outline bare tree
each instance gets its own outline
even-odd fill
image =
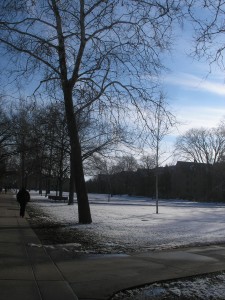
[[[109,158],[107,157],[101,156],[97,154],[94,154],[91,161],[91,169],[93,173],[91,174],[94,175],[96,177],[103,174],[105,176],[106,176],[107,185],[108,201],[109,203],[112,193],[111,181],[110,174],[111,169],[110,171],[111,162]]]
[[[4,105],[0,104],[0,163],[4,163],[7,159],[7,157],[11,156],[14,153],[10,146],[11,146],[12,140],[11,122],[9,117],[5,111],[4,112],[3,106]]]
[[[223,42],[224,32],[224,17],[225,5],[223,1],[219,0],[185,0],[188,9],[188,13],[194,25],[194,30],[195,34],[194,37],[195,43],[194,50],[193,54],[199,59],[205,58],[207,62],[211,65],[213,63],[218,63],[224,71],[224,57],[225,43]]]
[[[78,202],[79,223],[91,223],[92,221],[86,189],[82,161],[82,152],[77,123],[76,114],[94,103],[98,104],[99,110],[116,108],[121,111],[131,104],[135,105],[139,113],[142,109],[140,100],[151,101],[151,86],[149,78],[153,81],[163,67],[161,63],[160,54],[167,50],[171,41],[171,32],[173,23],[180,15],[180,0],[167,0],[162,3],[155,1],[117,0],[113,1],[103,0],[76,1],[68,0],[31,1],[3,0],[0,4],[0,43],[12,57],[9,67],[18,66],[15,75],[35,75],[35,70],[39,79],[41,76],[41,85],[54,81],[55,87],[59,86],[64,101],[71,151],[71,158]],[[88,91],[79,97],[81,91]]]
[[[52,164],[54,163],[53,157],[54,153],[54,148],[58,141],[56,137],[56,130],[57,126],[56,123],[57,115],[54,109],[54,105],[51,104],[43,106],[36,105],[35,109],[33,112],[32,133],[34,148],[34,157],[33,171],[37,178],[38,183],[39,193],[42,194],[42,190],[45,189],[45,195],[47,195],[50,191],[52,173],[52,169],[56,167]]]
[[[221,125],[216,128],[210,129],[205,128],[195,129],[191,129],[187,131],[184,135],[178,137],[175,145],[176,153],[181,157],[186,160],[191,161],[195,161],[199,163],[213,164],[221,160],[225,152],[225,131],[222,123]]]
[[[11,121],[7,112],[5,109],[6,105],[6,102],[3,95],[1,96],[0,94],[0,170],[1,176],[0,174],[0,179],[3,179],[5,175],[9,165],[8,163],[10,159],[13,155],[15,153],[11,146],[12,144],[12,140]]]
[[[153,169],[155,166],[155,155],[143,155],[140,160],[140,167],[141,167],[149,171]]]
[[[127,172],[132,172],[137,170],[139,165],[138,164],[138,163],[134,156],[130,154],[131,155],[127,155],[119,157],[115,160],[117,161],[115,165],[112,166],[111,171],[112,173]]]
[[[164,155],[165,150],[162,146],[163,139],[169,134],[172,128],[176,126],[177,122],[176,117],[169,111],[168,104],[165,100],[165,96],[161,92],[159,96],[154,102],[154,106],[155,104],[154,110],[149,111],[143,118],[145,123],[144,140],[144,147],[149,146],[153,152],[155,173],[155,186],[156,208],[156,212],[158,215],[159,207],[159,168],[162,163],[162,158]],[[165,162],[165,157],[164,160]]]
[[[168,135],[170,131],[177,123],[175,116],[167,110],[165,100],[163,95],[161,95],[158,101],[156,106],[156,110],[154,119],[154,123],[152,127],[153,129],[151,130],[152,136],[152,144],[153,148],[155,151],[155,157],[156,183],[155,181],[156,187],[156,214],[158,214],[159,210],[159,173],[160,159],[162,155],[162,149],[161,144],[166,135]]]
[[[11,112],[11,123],[12,141],[11,148],[14,149],[14,154],[17,154],[19,157],[19,162],[20,182],[18,186],[27,187],[27,179],[30,172],[30,165],[31,153],[33,146],[31,142],[32,140],[30,137],[32,125],[30,107],[24,98],[20,98],[18,105],[14,106]]]

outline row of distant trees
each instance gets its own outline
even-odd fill
[[[25,186],[28,188],[32,187],[38,189],[41,194],[44,188],[48,194],[51,188],[58,191],[62,194],[64,182],[71,178],[72,192],[74,192],[74,182],[72,178],[71,165],[71,155],[69,138],[64,108],[62,102],[53,103],[49,102],[46,104],[30,103],[22,99],[18,100],[17,104],[9,105],[2,95],[2,104],[0,108],[0,114],[1,118],[0,127],[0,155],[1,177],[2,184],[9,185],[16,187]],[[84,165],[89,166],[94,153],[99,155],[103,155],[119,142],[123,138],[123,133],[122,129],[114,128],[114,124],[105,122],[101,119],[96,119],[96,114],[92,111],[88,110],[79,115],[78,120],[78,125],[80,138],[82,145],[82,158]],[[8,180],[6,183],[7,174],[11,174]],[[73,201],[73,194],[71,198]]]
[[[0,112],[2,116],[0,126],[0,137],[1,135],[0,146],[1,178],[2,184],[10,185],[14,187],[27,186],[28,182],[28,178],[35,177],[37,187],[41,193],[43,188],[50,190],[50,183],[49,179],[54,176],[57,180],[60,189],[63,180],[69,173],[67,160],[69,156],[68,134],[65,134],[66,126],[64,114],[62,114],[59,106],[54,105],[49,105],[45,107],[33,107],[21,99],[16,106],[14,103],[13,107],[1,106]],[[7,182],[5,182],[8,173],[11,174]]]
[[[214,128],[191,128],[181,135],[178,136],[175,142],[173,160],[175,161],[179,160],[202,163],[209,164],[213,164],[223,162],[225,161],[225,119],[220,121],[219,125]],[[108,160],[107,158],[99,157],[94,160],[93,170],[95,170],[97,175],[100,174],[113,174],[125,171],[135,171],[138,169],[150,169],[157,168],[156,155],[156,149],[153,148],[149,155],[143,155],[138,161],[134,156],[130,155],[121,156],[112,160]],[[159,157],[159,167],[161,166]],[[161,157],[165,158],[164,155]]]
[[[96,170],[98,170],[95,177],[88,181],[88,187],[90,192],[94,192],[114,194],[128,194],[157,197],[157,192],[156,177],[158,172],[158,192],[161,197],[167,197],[172,195],[171,190],[171,178],[173,171],[173,163],[164,168],[157,166],[156,158],[156,154],[149,156],[143,156],[138,160],[131,156],[123,156],[112,162],[106,160],[98,162]],[[206,169],[213,173],[214,185],[225,185],[225,179],[223,170],[225,161],[225,125],[224,120],[215,128],[193,128],[178,137],[174,146],[174,160],[181,160],[194,163],[205,164],[205,173],[200,176],[206,176]],[[205,185],[205,190],[209,189],[209,183],[207,178]],[[198,183],[202,185],[202,178]],[[215,189],[214,195],[217,196]]]
[[[215,201],[213,202],[225,201],[225,162],[215,163],[214,165],[210,165],[194,162],[184,162],[178,161],[176,165],[161,167],[158,172],[158,191],[159,199],[183,199],[199,201]],[[155,183],[156,175],[156,169],[139,169],[135,171],[122,171],[117,173],[105,174],[100,174],[87,182],[88,190],[93,193],[100,193],[107,194],[109,202],[114,195],[121,195],[126,194],[132,196],[144,196],[156,199],[156,187]]]
[[[195,162],[184,162],[178,161],[176,165],[160,167],[158,171],[158,199],[183,199],[199,201],[225,201],[225,163],[222,162],[211,165],[203,164]],[[89,180],[87,183],[88,190],[93,193],[99,193],[108,194],[108,200],[115,195],[121,195],[126,194],[132,196],[144,196],[156,199],[156,187],[155,183],[156,177],[156,169],[139,169],[135,171],[123,171],[106,175],[107,174],[101,174]]]

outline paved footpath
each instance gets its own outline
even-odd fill
[[[0,195],[0,296],[1,300],[21,299],[26,300],[38,299],[47,300],[71,300],[77,298],[87,300],[96,299],[100,299],[104,300],[110,298],[115,292],[132,287],[163,280],[180,278],[200,274],[225,270],[225,245],[220,245],[188,248],[176,250],[144,253],[127,255],[85,255],[81,257],[70,258],[60,250],[51,250],[47,253],[44,247],[35,247],[31,244],[40,244],[40,242],[26,220],[18,217],[19,213],[18,206],[15,200],[10,196]]]
[[[48,255],[43,247],[32,247],[31,244],[40,244],[40,242],[36,235],[29,225],[25,217],[24,219],[19,217],[19,208],[15,198],[11,195],[7,195],[1,194],[0,197],[0,300],[7,300],[76,300],[77,298],[73,290],[60,271]]]

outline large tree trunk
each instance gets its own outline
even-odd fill
[[[84,176],[82,160],[82,156],[81,149],[78,132],[75,115],[74,112],[72,96],[72,90],[68,83],[67,86],[64,86],[64,100],[67,120],[68,130],[70,139],[71,153],[72,169],[72,173],[74,177],[74,181],[76,188],[78,207],[79,223],[88,224],[92,222],[90,208],[88,198]]]
[[[74,181],[75,181],[74,178],[73,170],[72,165],[73,165],[72,161],[72,157],[71,156],[73,155],[70,155],[70,175],[69,190],[69,198],[68,205],[73,205],[74,203],[74,188],[75,186]]]

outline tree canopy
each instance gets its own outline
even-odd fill
[[[58,90],[59,94],[64,101],[67,124],[71,150],[71,167],[73,172],[78,202],[79,223],[88,223],[92,221],[85,184],[82,160],[82,146],[80,140],[77,120],[79,113],[91,106],[100,115],[105,111],[109,111],[111,120],[117,120],[125,117],[134,116],[134,110],[139,116],[143,116],[143,109],[154,104],[154,98],[158,85],[157,77],[164,67],[161,58],[171,45],[173,24],[178,21],[182,15],[182,3],[178,0],[155,1],[151,0],[117,0],[113,1],[105,0],[82,0],[78,1],[68,0],[26,0],[3,0],[0,4],[0,38],[1,50],[10,59],[8,67],[13,77],[21,80],[21,76],[26,79],[29,77],[40,81],[37,89],[46,86],[52,90]]]

